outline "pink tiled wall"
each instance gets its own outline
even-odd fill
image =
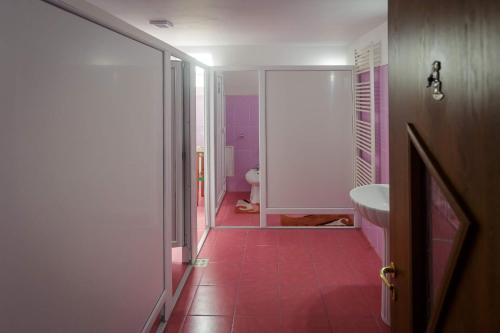
[[[258,104],[259,100],[258,96],[252,95],[226,95],[226,145],[230,146],[234,146],[235,172],[233,177],[227,177],[227,192],[250,192],[250,186],[246,181],[244,177],[248,170],[257,166],[259,162],[259,135]]]
[[[375,103],[376,125],[376,183],[389,183],[389,133],[388,122],[389,118],[388,101],[388,66],[385,65],[375,68]],[[363,233],[377,253],[382,259],[384,244],[384,235],[382,229],[363,219],[361,226]],[[360,79],[364,81],[365,77]]]

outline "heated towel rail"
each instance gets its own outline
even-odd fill
[[[354,81],[355,101],[354,116],[355,150],[355,185],[360,186],[375,183],[376,179],[376,126],[375,103],[375,67],[381,65],[381,48],[380,43],[373,43],[362,49],[354,51],[355,55],[355,77]]]

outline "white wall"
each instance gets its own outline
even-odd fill
[[[348,64],[353,65],[354,63],[354,50],[366,47],[370,42],[381,42],[381,65],[385,65],[388,64],[388,25],[387,21],[372,30],[364,34],[351,43],[347,48],[347,60]]]
[[[243,45],[238,46],[190,46],[181,47],[182,50],[196,57],[200,57],[200,61],[209,61],[215,66],[220,66],[229,68],[233,67],[238,68],[247,67],[252,68],[260,66],[299,65],[345,65],[347,62],[347,47],[343,45]]]
[[[388,60],[388,26],[386,21],[373,29],[360,36],[347,45],[244,45],[222,46],[185,46],[180,48],[185,52],[197,57],[201,61],[217,67],[236,68],[253,68],[261,66],[274,66],[287,65],[291,66],[295,65],[299,66],[318,65],[352,65],[354,61],[353,53],[355,48],[361,48],[367,45],[370,41],[376,42],[381,41],[382,53],[382,64],[387,64]]]
[[[223,73],[224,79],[224,87],[225,95],[258,95],[259,86],[258,77],[258,72],[254,70],[252,71],[226,71]]]

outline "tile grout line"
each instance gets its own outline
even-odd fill
[[[199,285],[196,285],[195,288],[195,292],[193,298],[189,303],[189,305],[187,308],[186,313],[183,317],[180,327],[179,332],[183,332],[184,326],[187,320],[187,319],[190,315],[190,310],[193,302],[197,294]],[[180,294],[179,299],[182,295],[182,292],[181,295]],[[191,273],[193,273],[192,271]]]
[[[187,319],[190,315],[190,311],[194,301],[197,295],[201,281],[205,272],[204,268],[203,270],[199,281],[194,285],[191,284],[190,286],[194,286],[195,291],[194,292],[193,298],[189,301],[189,305],[187,307],[186,314],[185,314],[181,324],[179,332],[183,332],[185,324],[187,320]],[[190,274],[194,275],[195,270],[195,266],[193,268],[190,273]],[[205,246],[205,242],[200,250],[200,254],[201,252]],[[182,296],[182,292],[186,290],[183,290],[179,296],[179,300]],[[217,237],[215,237],[214,245],[215,247],[215,242],[217,241]],[[188,279],[189,281],[189,276]]]
[[[234,303],[233,314],[233,318],[230,332],[233,333],[235,328],[236,318],[236,313],[237,307],[239,300],[240,291],[243,266],[244,265],[246,261],[245,259],[247,250],[248,242],[248,229],[245,234],[245,243],[243,247],[242,259],[240,262],[240,266],[238,282],[236,288],[236,293]]]
[[[273,263],[277,269],[278,276],[277,295],[279,303],[283,306],[284,284],[281,275],[282,270],[286,265],[282,258],[280,250],[284,244],[290,241],[286,242],[279,235],[275,241],[271,236],[271,242],[265,237],[262,238],[258,235],[260,231],[255,232],[248,229],[242,232],[234,233],[239,237],[243,236],[240,241],[242,245],[241,257],[238,267],[237,281],[234,292],[234,302],[232,312],[232,319],[229,332],[236,333],[237,328],[236,321],[241,294],[242,279],[244,270],[248,263],[250,267],[259,265],[259,261],[246,262],[252,246],[267,246],[276,247],[277,251],[277,257],[267,256],[267,260],[271,259],[270,263]],[[297,245],[304,248],[306,256],[302,258],[309,261],[314,274],[312,281],[316,282],[323,307],[326,314],[330,332],[334,332],[334,322],[330,315],[327,305],[327,297],[325,293],[325,289],[319,286],[322,286],[320,276],[321,262],[314,262],[312,252],[315,242],[315,236],[308,232],[301,235],[299,244],[293,243],[293,247]],[[190,310],[192,308],[203,279],[207,271],[203,269],[198,283],[194,284],[195,293],[188,305],[187,313],[182,320],[180,327],[181,331],[185,329]],[[377,314],[371,311],[370,319],[373,320],[378,332],[382,332],[386,329],[377,318]],[[274,317],[277,317],[280,327],[283,328],[285,323],[285,313],[280,305],[279,313]],[[225,245],[225,237],[219,238],[224,232],[216,232],[213,246],[220,245]],[[258,278],[258,285],[266,285],[266,279]],[[210,317],[229,317],[231,314],[226,315],[212,316]],[[320,238],[323,242],[330,239]],[[260,253],[257,259],[262,260]],[[224,263],[232,263],[226,259]],[[366,297],[362,297],[362,301],[366,301]],[[349,265],[351,269],[357,268]],[[192,317],[200,316],[204,315],[193,315]],[[356,238],[352,240],[356,243]],[[363,254],[362,251],[358,254]]]
[[[323,305],[323,307],[327,317],[327,319],[330,329],[331,332],[335,332],[334,331],[333,323],[331,321],[330,316],[326,302],[325,298],[323,294],[322,288],[319,288],[319,292]],[[312,256],[309,247],[305,244],[304,244],[310,257],[311,262],[313,269],[315,273],[315,280],[319,287],[320,283],[318,270],[316,266],[317,263],[316,263],[312,261]]]

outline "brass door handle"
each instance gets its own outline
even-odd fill
[[[392,297],[393,300],[395,300],[395,288],[394,284],[391,283],[387,277],[386,274],[390,274],[394,277],[396,273],[396,268],[394,262],[391,262],[389,266],[382,267],[379,274],[382,280],[386,287],[390,290]]]

